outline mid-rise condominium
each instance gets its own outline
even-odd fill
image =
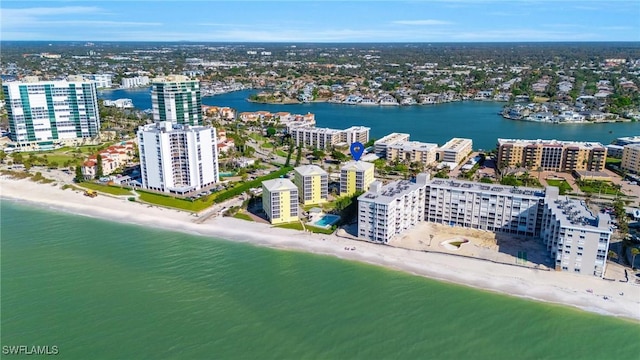
[[[632,173],[636,174],[640,174],[640,143],[633,143],[624,146],[623,151],[621,164],[621,168],[626,171]]]
[[[393,182],[385,186],[379,181],[374,181],[367,192],[358,197],[358,237],[374,242],[387,243],[391,238],[424,221],[426,188],[429,174],[419,174],[414,182],[403,180]]]
[[[608,213],[592,213],[583,201],[578,200],[558,195],[558,188],[548,187],[546,191],[545,205],[542,220],[543,225],[541,237],[555,263],[555,270],[603,277],[606,269],[606,260],[612,231],[610,223],[611,219]]]
[[[340,181],[340,196],[350,196],[360,191],[367,191],[371,183],[375,180],[374,175],[374,165],[371,163],[360,161],[350,161],[341,168]]]
[[[263,208],[269,221],[273,224],[287,223],[299,220],[299,212],[298,189],[295,184],[288,179],[279,178],[277,179],[269,180],[262,182],[262,198]]]
[[[498,155],[496,161],[498,168],[513,167],[524,167],[532,169],[540,168],[544,171],[600,171],[604,169],[608,149],[600,143],[594,142],[582,142],[546,140],[498,139]]]
[[[342,130],[327,128],[319,128],[311,126],[299,126],[293,125],[288,127],[288,131],[294,141],[295,145],[321,149],[327,149],[334,146],[348,146],[355,142],[359,142],[365,145],[369,140],[369,134],[370,128],[361,126],[355,126]]]
[[[458,180],[438,179],[432,179],[427,186],[426,221],[505,233],[530,237],[538,237],[540,232],[540,218],[545,192],[541,189],[507,186]]]
[[[299,192],[301,202],[303,205],[320,204],[327,201],[328,193],[328,173],[317,165],[305,165],[294,168],[294,180]]]
[[[462,162],[472,151],[472,140],[464,138],[453,138],[438,149],[439,155],[439,161],[449,163],[454,163],[458,164]]]
[[[91,81],[85,81],[80,77],[70,77],[68,81],[40,81],[35,77],[27,77],[24,82],[4,82],[3,88],[8,116],[10,133],[9,137],[15,144],[17,148],[35,150],[48,148],[61,141],[71,141],[75,139],[96,137],[99,133],[100,123],[97,96],[96,83]]]
[[[426,143],[414,141],[401,141],[387,146],[386,155],[387,160],[394,161],[406,162],[410,163],[415,162],[419,163],[425,166],[429,166],[435,163],[438,151],[438,145],[433,143]]]
[[[202,126],[194,126],[174,124],[170,122],[159,122],[140,127],[137,134],[139,147],[142,183],[144,188],[168,193],[183,194],[198,190],[219,182],[219,174],[216,132],[215,128]]]
[[[178,124],[197,125],[202,125],[202,110],[201,93],[199,81],[195,80],[190,80],[188,77],[180,75],[168,75],[170,76],[156,78],[152,80],[152,85],[151,90],[153,117],[154,121],[167,121]]]
[[[379,139],[374,142],[374,151],[377,156],[381,158],[387,158],[388,148],[390,146],[399,143],[409,141],[410,135],[405,133],[391,133]]]

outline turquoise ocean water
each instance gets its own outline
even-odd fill
[[[212,359],[596,359],[637,359],[640,352],[640,325],[633,322],[451,285],[370,265],[344,261],[336,258],[256,247],[222,240],[120,224],[1,201],[1,345],[40,345],[59,346],[59,358],[84,359],[143,359],[147,358]]]
[[[596,141],[608,144],[617,137],[635,135],[640,135],[640,123],[582,124],[573,124],[557,125],[504,119],[498,114],[505,103],[468,101],[426,106],[355,106],[325,103],[316,103],[285,105],[276,105],[249,103],[245,100],[256,90],[247,90],[203,98],[203,104],[232,107],[240,112],[264,110],[273,112],[284,111],[300,114],[314,113],[318,127],[346,128],[350,126],[359,125],[371,127],[371,137],[379,138],[392,132],[402,132],[409,133],[412,140],[442,144],[454,137],[472,138],[475,149],[492,149],[496,147],[497,138],[547,139],[586,141]],[[98,97],[106,99],[131,98],[135,106],[141,109],[151,108],[151,99],[149,88],[135,90],[117,90],[100,92]]]

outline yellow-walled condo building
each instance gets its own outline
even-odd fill
[[[327,201],[328,193],[328,173],[317,165],[305,165],[294,168],[294,182],[298,189],[301,201],[303,205],[320,204]]]
[[[294,183],[287,179],[275,179],[262,182],[263,191],[262,195],[263,207],[269,221],[273,224],[278,224],[291,222],[299,220],[298,213],[299,204],[298,197],[298,190]]]
[[[350,161],[341,168],[340,181],[340,196],[349,196],[354,194],[359,191],[368,191],[370,184],[375,180],[374,175],[374,164],[361,161]]]

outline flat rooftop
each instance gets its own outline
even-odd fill
[[[495,184],[487,184],[462,180],[440,179],[433,179],[428,184],[428,186],[432,187],[456,190],[486,193],[490,193],[506,195],[514,195],[534,197],[538,197],[543,198],[545,195],[545,190],[537,188],[519,187]]]
[[[420,184],[414,183],[408,180],[400,180],[388,184],[384,186],[377,192],[370,190],[358,197],[358,201],[381,204],[389,204],[398,198],[414,191],[420,188],[424,188],[426,184]]]
[[[562,227],[575,227],[592,230],[597,229],[601,231],[611,232],[610,225],[610,215],[606,213],[601,213],[594,215],[587,207],[584,201],[569,198],[565,196],[562,196],[551,202],[546,202],[549,208],[560,222]]]

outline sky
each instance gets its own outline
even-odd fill
[[[0,5],[0,40],[91,41],[296,42],[499,42],[564,41],[640,41],[640,0],[575,1],[551,0],[506,0],[352,1],[189,1],[147,0],[59,1],[1,0]]]

